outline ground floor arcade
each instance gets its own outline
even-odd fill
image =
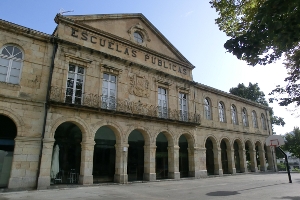
[[[160,124],[153,122],[141,122],[137,120],[117,120],[113,117],[87,122],[80,117],[60,116],[49,122],[43,144],[38,184],[38,188],[46,188],[53,184],[91,184],[107,182],[114,182],[123,183],[140,180],[151,181],[159,179],[179,179],[185,177],[192,177],[199,178],[211,175],[218,175],[274,170],[272,152],[264,144],[265,137],[254,135],[246,138],[243,133],[213,133],[208,130],[203,130],[199,127],[188,128],[176,125]],[[7,187],[21,178],[17,178],[23,170],[22,165],[28,165],[28,169],[25,173],[34,176],[38,160],[37,152],[40,144],[37,139],[25,140],[18,136],[19,126],[14,117],[10,117],[9,114],[1,114],[0,118],[7,126],[1,126],[0,151],[3,155],[0,159],[0,179],[1,187]],[[34,156],[24,155],[34,150]],[[33,183],[36,178],[31,178]],[[124,127],[124,124],[132,124]],[[20,153],[22,147],[22,156]],[[19,159],[27,159],[22,161]]]
[[[271,151],[264,144],[265,137],[259,136],[246,137],[241,133],[236,133],[230,137],[234,133],[223,134],[211,134],[206,130],[207,134],[198,138],[200,128],[190,128],[168,125],[156,124],[156,128],[151,122],[143,122],[135,121],[117,120],[113,117],[108,117],[103,120],[90,124],[81,118],[61,117],[52,122],[44,139],[41,166],[41,171],[38,184],[38,188],[45,188],[53,184],[92,184],[106,182],[113,182],[124,183],[137,180],[152,181],[159,179],[179,179],[185,177],[201,178],[210,175],[219,175],[273,170],[274,166]],[[131,126],[124,126],[124,124],[131,124]]]

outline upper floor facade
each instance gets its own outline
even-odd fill
[[[230,131],[267,135],[271,134],[268,108],[244,99],[193,81],[192,76],[193,65],[141,14],[118,15],[56,16],[55,20],[58,25],[52,36],[3,21],[1,21],[0,54],[1,63],[0,78],[1,96],[11,98],[44,102],[49,101],[52,105],[91,110],[93,112],[108,112],[127,117],[142,118],[194,127],[201,126],[209,128]],[[49,99],[47,99],[47,91],[49,91]]]

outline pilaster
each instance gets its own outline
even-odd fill
[[[168,168],[169,174],[168,172],[168,177],[172,179],[180,179],[179,164],[179,146],[169,146],[168,149],[168,162],[169,170]]]
[[[93,174],[92,176],[93,168],[93,157],[95,141],[93,140],[89,140],[81,143],[81,163],[80,167],[79,184],[85,185],[92,184],[93,184]]]
[[[122,183],[124,184],[128,182],[127,167],[127,163],[128,149],[129,145],[127,144],[116,144],[115,147],[116,151],[116,155],[115,170],[114,181],[118,183]]]
[[[144,148],[144,177],[143,179],[147,181],[155,181],[156,179],[156,171],[155,167],[156,159],[156,146],[154,145],[145,145]]]

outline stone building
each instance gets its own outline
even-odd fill
[[[271,133],[268,108],[244,99],[193,81],[192,74],[194,67],[142,14],[115,14],[113,15],[55,16],[57,27],[52,35],[46,34],[2,20],[0,22],[0,148],[0,186],[11,188],[47,188],[52,184],[89,184],[105,182],[117,182],[122,183],[139,180],[152,181],[158,179],[179,179],[183,177],[201,178],[210,175],[220,175],[271,170],[275,170],[272,154],[269,148],[264,147],[265,140]]]

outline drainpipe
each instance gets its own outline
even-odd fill
[[[53,49],[51,61],[50,70],[48,82],[46,98],[46,101],[44,105],[45,111],[43,122],[43,128],[42,133],[40,150],[39,157],[38,167],[36,181],[36,190],[38,186],[38,180],[40,172],[41,163],[43,146],[43,141],[45,133],[46,123],[48,111],[50,106],[49,102],[50,96],[50,92],[52,80],[54,65],[55,56],[57,51],[58,45],[57,41],[55,37],[52,37],[51,40],[53,47]]]

